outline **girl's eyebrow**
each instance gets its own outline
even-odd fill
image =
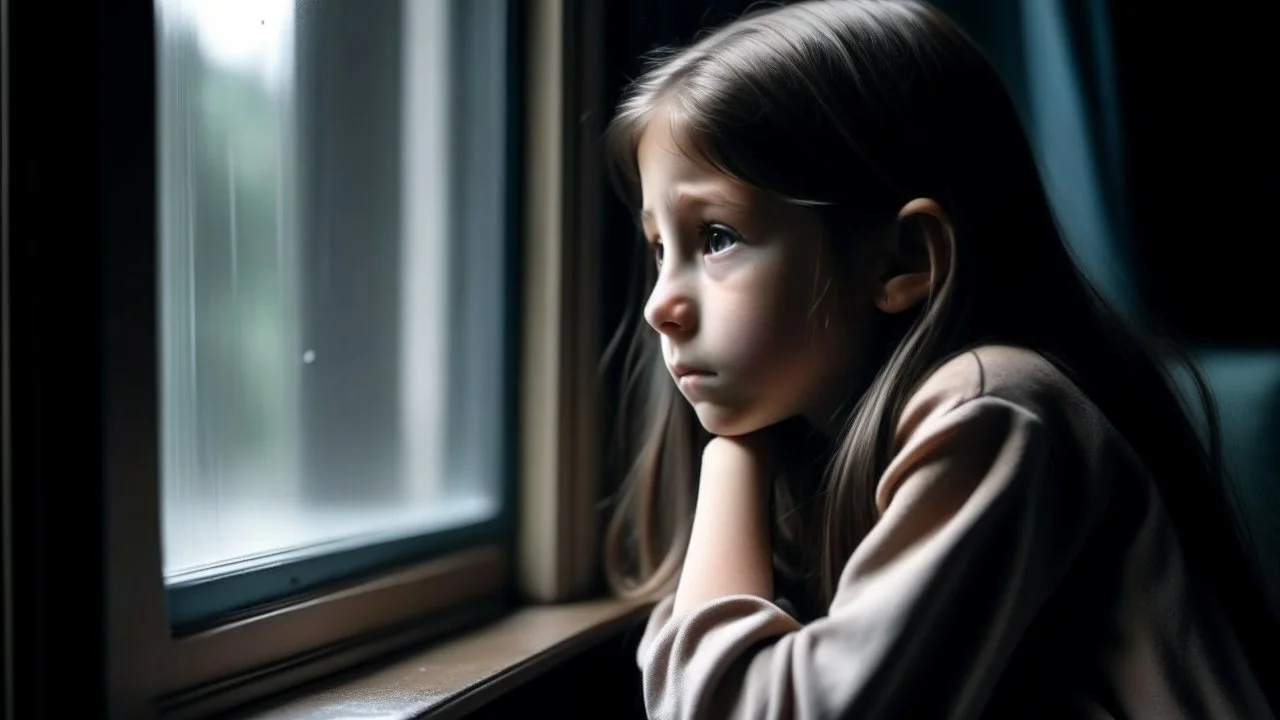
[[[712,205],[743,209],[747,208],[748,204],[723,193],[712,191],[701,192],[688,190],[682,190],[674,193],[673,205],[688,205],[703,206]],[[650,208],[644,208],[639,211],[638,220],[642,225],[654,221],[654,211]]]

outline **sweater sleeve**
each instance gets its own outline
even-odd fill
[[[651,615],[638,651],[647,711],[651,718],[973,717],[979,715],[1021,635],[1076,556],[1097,517],[1098,491],[1087,479],[1055,476],[1047,428],[1035,414],[1006,400],[982,395],[916,422],[877,485],[876,498],[881,517],[844,566],[828,615],[804,627],[771,601],[747,595],[721,597],[673,618],[673,597],[662,600]]]

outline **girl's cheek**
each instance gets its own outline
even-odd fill
[[[771,315],[770,304],[767,300],[738,296],[731,299],[715,321],[719,327],[714,334],[718,351],[732,368],[741,371],[760,370],[776,352],[780,340],[778,324]]]
[[[794,311],[797,299],[789,296],[797,292],[790,266],[792,258],[780,251],[785,247],[782,243],[772,243],[764,246],[749,246],[733,260],[733,267],[727,262],[721,266],[727,275],[711,283],[713,290],[704,296],[703,330],[707,331],[716,346],[717,353],[725,363],[742,372],[765,372],[777,357],[784,354],[799,329]]]

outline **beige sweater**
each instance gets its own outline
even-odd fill
[[[1217,603],[1189,581],[1173,530],[1150,475],[1113,427],[1067,378],[1039,355],[1016,348],[988,346],[955,358],[937,371],[911,400],[898,429],[895,457],[877,485],[880,520],[846,563],[828,615],[804,626],[774,603],[748,594],[724,597],[672,618],[672,596],[660,602],[650,617],[637,654],[650,718],[859,718],[904,717],[1271,718],[1261,691]]]

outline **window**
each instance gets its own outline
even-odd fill
[[[605,113],[597,101],[600,4],[551,0],[296,0],[292,2],[113,0],[94,22],[67,24],[48,4],[3,4],[5,125],[6,216],[5,259],[5,424],[4,534],[6,696],[22,707],[97,706],[105,695],[108,717],[209,717],[494,617],[522,594],[553,602],[591,592],[596,517],[594,247],[601,238],[589,199],[601,191],[594,148]],[[79,73],[43,83],[51,31]],[[56,598],[72,599],[71,612],[50,612]],[[85,680],[67,693],[67,676]]]
[[[211,715],[495,615],[504,608],[513,582],[514,490],[519,427],[515,404],[519,336],[516,251],[521,166],[522,9],[515,0],[144,0],[104,19],[104,144],[102,454],[105,519],[106,688],[112,717]]]
[[[350,576],[493,537],[504,529],[507,381],[509,277],[504,2],[225,0],[157,0],[157,142],[159,410],[163,559],[169,621],[178,628],[196,626]]]

